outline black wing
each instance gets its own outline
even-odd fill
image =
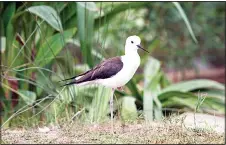
[[[123,67],[123,62],[121,61],[121,57],[115,57],[108,59],[104,61],[95,67],[95,68],[88,71],[82,74],[85,74],[80,78],[78,80],[74,80],[66,85],[77,84],[81,83],[98,79],[102,79],[109,78],[117,74]]]

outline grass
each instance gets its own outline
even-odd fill
[[[23,128],[19,128],[4,130],[2,130],[2,143],[56,143],[54,144],[63,143],[121,143],[141,143],[145,144],[149,143],[168,144],[176,144],[180,143],[187,144],[223,144],[225,141],[225,135],[223,134],[216,133],[208,129],[201,129],[203,130],[195,129],[189,129],[183,127],[183,120],[173,120],[168,118],[161,121],[155,121],[148,123],[144,121],[137,121],[135,122],[122,124],[120,121],[115,121],[114,128],[115,134],[111,134],[111,123],[109,122],[104,123],[100,124],[86,124],[78,122],[69,123],[61,122],[58,127],[49,125],[50,131],[48,132],[39,132],[38,128],[29,128],[27,129]]]

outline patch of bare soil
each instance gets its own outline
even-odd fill
[[[176,144],[180,143],[187,144],[223,144],[225,141],[225,136],[223,133],[221,134],[208,130],[194,130],[183,127],[183,124],[178,124],[167,121],[160,122],[150,122],[152,123],[143,122],[129,123],[124,125],[119,122],[114,122],[114,134],[111,133],[111,123],[95,124],[91,125],[79,123],[65,123],[59,127],[47,127],[50,129],[45,132],[41,131],[37,128],[27,129],[2,130],[2,143],[11,143],[15,144],[20,143],[20,144],[27,143],[25,144],[36,143],[42,143],[44,144],[49,143],[53,143],[57,144],[62,143],[97,143],[142,143],[147,144],[147,143],[170,144]]]

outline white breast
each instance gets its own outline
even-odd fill
[[[107,87],[115,88],[123,86],[132,78],[140,64],[140,58],[137,52],[134,54],[121,56],[121,57],[123,64],[123,68],[114,76],[110,78],[106,79],[100,79],[96,81],[98,82],[96,83],[101,84]]]

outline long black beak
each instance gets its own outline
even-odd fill
[[[149,53],[148,51],[144,49],[141,45],[137,45],[137,47]]]

